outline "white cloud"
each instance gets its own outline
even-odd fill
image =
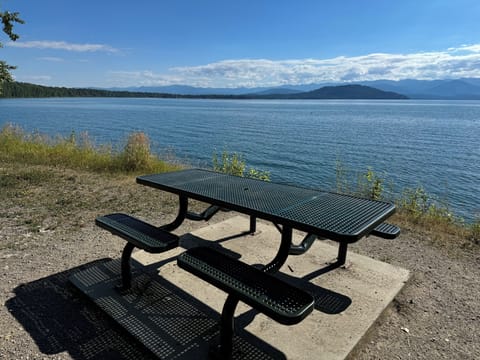
[[[10,41],[6,45],[11,47],[24,48],[49,49],[62,50],[78,52],[102,52],[115,53],[120,51],[108,45],[100,44],[78,44],[70,43],[63,41],[24,41],[26,42],[16,41],[17,42]]]
[[[15,80],[17,81],[24,82],[28,82],[38,84],[45,84],[51,80],[52,78],[51,76],[47,75],[29,75],[25,76],[21,76],[19,77],[15,76]]]
[[[109,80],[108,78],[109,83],[113,86],[128,86],[132,85],[137,86],[161,86],[173,84],[184,84],[184,78],[172,75],[166,74],[156,74],[151,71],[146,70],[144,71],[112,71],[108,73]]]
[[[403,54],[377,53],[351,57],[342,56],[326,59],[291,59],[285,60],[251,59],[225,60],[203,65],[178,67],[171,68],[167,73],[156,73],[152,71],[117,72],[110,74],[119,86],[124,85],[156,85],[185,84],[204,87],[247,87],[272,86],[330,82],[349,82],[386,79],[386,80],[421,79],[425,80],[470,77],[480,77],[480,44],[473,44],[450,48],[446,50]]]
[[[38,60],[52,62],[63,62],[64,60],[63,58],[55,57],[40,57],[36,59]]]

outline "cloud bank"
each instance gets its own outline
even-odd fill
[[[47,49],[62,50],[77,52],[102,52],[115,53],[120,51],[108,45],[100,44],[80,44],[70,43],[63,41],[24,41],[26,42],[17,41],[15,42],[11,41],[6,44],[10,47],[23,48]]]
[[[385,79],[390,80],[413,79],[427,80],[469,77],[480,77],[480,43],[452,48],[442,51],[423,52],[404,54],[376,53],[361,56],[349,57],[343,56],[327,59],[298,59],[284,60],[250,59],[225,60],[197,66],[177,67],[169,69],[167,73],[156,73],[152,71],[127,71],[111,73],[111,78],[118,84],[135,84],[147,86],[177,84],[185,84],[202,87],[264,87],[331,82],[349,82]]]

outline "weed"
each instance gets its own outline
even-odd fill
[[[470,225],[469,232],[469,239],[474,243],[478,245],[480,245],[480,217],[479,217]]]
[[[213,165],[213,170],[219,172],[243,177],[247,177],[261,180],[266,181],[270,181],[270,173],[267,171],[258,170],[253,168],[248,168],[247,170],[246,162],[241,154],[235,153],[235,152],[231,154],[224,150],[221,155],[220,160],[216,152],[215,154],[214,152],[212,161]]]
[[[380,177],[369,167],[366,172],[367,173],[362,174],[358,182],[358,192],[363,196],[370,199],[375,200],[379,200],[383,197],[383,193],[384,187],[383,188],[384,179]]]
[[[419,186],[415,188],[406,188],[402,191],[401,195],[386,199],[384,184],[387,183],[385,177],[375,173],[373,169],[369,167],[366,172],[362,173],[356,177],[356,184],[351,180],[355,178],[351,176],[341,161],[337,160],[336,165],[336,188],[337,192],[346,193],[365,197],[376,200],[386,200],[395,202],[399,213],[398,219],[407,224],[414,224],[432,232],[437,238],[442,240],[437,242],[445,243],[450,235],[454,235],[462,238],[471,244],[480,244],[480,218],[472,223],[474,224],[465,224],[463,219],[455,216],[450,210],[447,202],[441,201],[432,195],[427,193],[423,187]],[[392,190],[393,190],[393,184],[389,183]]]

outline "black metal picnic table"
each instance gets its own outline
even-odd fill
[[[348,244],[355,242],[365,236],[373,234],[386,238],[395,238],[401,230],[383,221],[394,213],[395,206],[387,202],[371,200],[348,195],[269,182],[198,169],[189,169],[175,172],[137,176],[138,183],[178,195],[179,201],[178,215],[171,223],[158,227],[126,214],[118,213],[110,214],[96,218],[96,224],[127,241],[122,254],[120,294],[128,295],[132,288],[132,278],[130,266],[130,258],[134,247],[153,253],[161,253],[179,246],[179,237],[171,232],[182,224],[185,219],[198,220],[208,220],[221,209],[227,209],[248,215],[250,219],[250,233],[255,233],[257,218],[273,222],[282,235],[278,251],[270,262],[261,268],[247,264],[211,247],[201,246],[190,248],[177,257],[177,265],[222,290],[228,294],[223,307],[220,322],[219,342],[212,345],[211,354],[218,359],[229,359],[233,358],[234,315],[238,302],[242,301],[280,323],[286,325],[297,324],[314,310],[315,300],[311,294],[275,276],[290,255],[300,255],[306,252],[316,239],[329,239],[339,242],[338,260],[321,271],[332,270],[345,263]],[[189,199],[199,200],[209,205],[205,211],[199,214],[188,211]],[[292,244],[293,229],[305,232],[307,236],[298,244]],[[135,324],[123,321],[123,325],[136,332]],[[84,282],[72,280],[82,288]],[[111,311],[106,309],[115,315],[117,307]]]
[[[257,217],[274,223],[281,232],[281,242],[278,252],[272,261],[263,268],[267,272],[277,272],[290,254],[300,254],[307,250],[316,238],[328,239],[340,242],[337,265],[344,264],[348,245],[370,234],[374,229],[395,212],[395,206],[387,202],[371,200],[353,196],[326,191],[305,188],[241,177],[200,169],[189,169],[167,173],[146,175],[137,177],[137,183],[179,195],[179,211],[175,221],[160,228],[170,231],[180,226],[186,218],[197,219],[209,217],[221,208],[232,210],[250,216],[250,231],[254,232]],[[194,215],[188,211],[188,199],[195,199],[212,205],[203,215]],[[293,228],[308,233],[301,245],[292,245]]]

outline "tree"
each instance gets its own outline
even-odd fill
[[[18,12],[0,11],[0,16],[3,27],[3,32],[9,36],[10,40],[15,41],[19,38],[19,35],[13,32],[14,23],[24,24],[23,20],[19,18],[19,14]],[[4,61],[0,59],[0,95],[1,95],[4,81],[5,82],[13,81],[10,71],[17,67],[10,65]],[[4,46],[2,44],[0,41],[0,48]]]

